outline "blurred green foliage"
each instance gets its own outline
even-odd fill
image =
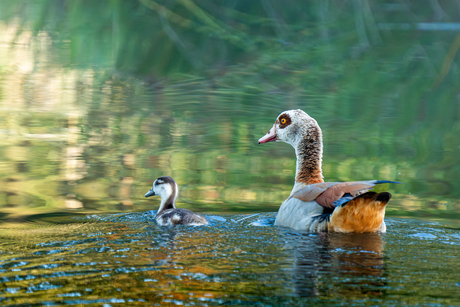
[[[418,1],[393,2],[379,1],[213,1],[166,1],[2,0],[0,4],[1,25],[15,34],[7,43],[11,55],[25,48],[33,53],[32,70],[23,75],[15,69],[6,51],[0,57],[0,92],[4,118],[0,119],[5,141],[0,151],[4,159],[0,171],[5,193],[0,202],[4,207],[65,207],[68,200],[79,200],[86,210],[143,210],[150,205],[141,198],[155,177],[170,174],[180,183],[182,205],[205,211],[274,211],[288,194],[293,182],[295,161],[293,152],[287,145],[273,144],[258,147],[255,142],[271,125],[277,115],[285,109],[301,108],[317,119],[324,131],[325,144],[324,173],[327,180],[389,179],[402,181],[404,185],[390,188],[395,197],[387,212],[397,215],[418,214],[448,217],[458,216],[460,209],[460,125],[458,31],[442,31],[442,24],[458,21],[460,10],[456,2]],[[47,107],[48,97],[36,94],[51,80],[65,80],[51,90],[59,96],[52,107]],[[440,28],[433,31],[416,30],[417,24],[428,22]],[[14,96],[7,80],[21,80]],[[406,29],[384,30],[388,25],[407,25]],[[24,47],[22,42],[27,31],[33,34]],[[38,139],[45,134],[57,136]]]

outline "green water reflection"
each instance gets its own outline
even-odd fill
[[[153,179],[161,175],[172,175],[181,187],[179,206],[207,212],[274,212],[289,193],[294,179],[295,157],[292,149],[286,144],[257,145],[257,139],[266,132],[280,112],[286,109],[301,108],[317,119],[323,130],[325,142],[324,175],[328,181],[378,179],[399,180],[404,185],[389,188],[394,197],[387,211],[389,215],[409,215],[452,218],[460,216],[460,144],[459,59],[460,37],[457,31],[442,31],[442,24],[457,21],[458,9],[455,2],[438,5],[433,1],[420,5],[416,1],[392,4],[381,1],[316,2],[228,1],[224,4],[211,1],[0,1],[0,198],[0,210],[6,214],[34,216],[38,211],[142,211],[154,208],[159,204],[143,198]],[[424,21],[436,25],[433,31],[411,30]],[[384,30],[386,25],[410,24],[406,30]]]

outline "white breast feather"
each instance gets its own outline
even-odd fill
[[[171,226],[173,225],[171,221],[171,219],[167,219],[165,222],[164,219],[161,217],[165,214],[169,212],[174,209],[170,209],[163,212],[159,215],[157,214],[155,218],[156,221],[158,225],[163,226]]]
[[[171,218],[171,222],[174,224],[176,224],[180,222],[181,221],[181,217],[177,214],[174,214]]]
[[[320,223],[318,219],[314,219],[314,217],[323,214],[323,207],[316,203],[315,201],[305,202],[296,198],[289,198],[283,202],[279,210],[274,225],[288,227],[297,230],[312,232],[324,231],[327,230],[327,220]]]

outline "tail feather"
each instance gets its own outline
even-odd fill
[[[330,230],[340,232],[357,232],[361,233],[378,231],[383,221],[385,213],[385,207],[391,197],[391,194],[387,192],[378,193],[374,192],[367,192],[356,197],[346,203],[339,206],[334,210],[330,218],[329,227]]]
[[[391,194],[387,192],[382,192],[377,194],[376,201],[380,201],[381,202],[385,205],[388,203],[391,198]]]

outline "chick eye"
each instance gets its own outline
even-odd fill
[[[284,124],[282,125],[286,124],[286,120],[287,119],[283,118],[280,120],[281,124]]]

